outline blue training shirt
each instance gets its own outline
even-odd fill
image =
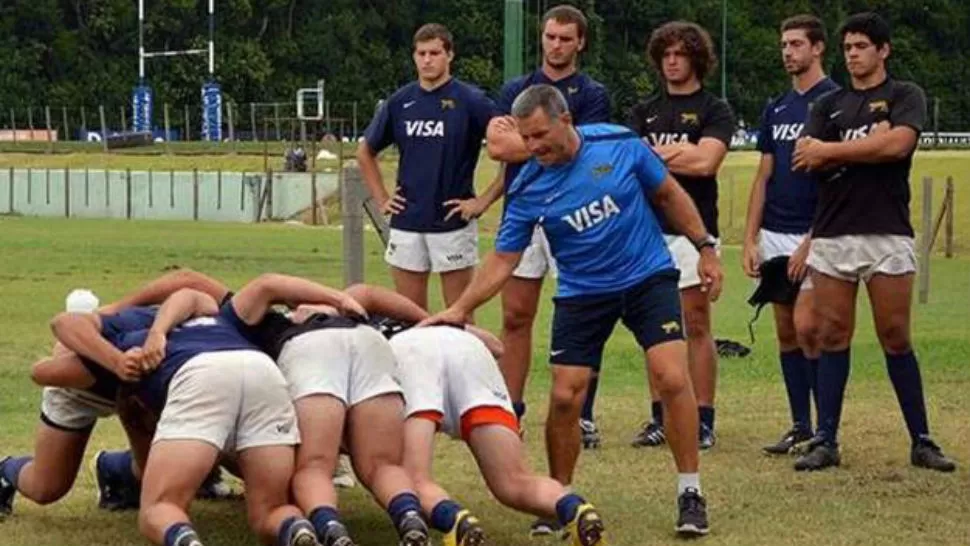
[[[468,224],[457,214],[446,222],[444,218],[450,210],[443,202],[452,199],[474,198],[474,174],[489,121],[497,112],[494,103],[481,89],[453,78],[447,82],[430,91],[413,82],[399,89],[379,108],[364,135],[367,145],[376,152],[396,143],[400,154],[396,184],[406,201],[405,211],[391,217],[390,226],[396,229],[420,232],[444,232],[458,230]]]
[[[583,73],[577,72],[559,80],[551,80],[540,68],[533,72],[508,81],[501,89],[498,102],[498,109],[504,115],[509,115],[515,98],[528,87],[539,84],[547,84],[556,87],[565,97],[575,126],[596,123],[608,123],[610,116],[610,97],[604,85]],[[506,164],[504,183],[507,189],[524,164]]]
[[[796,141],[800,137],[808,117],[810,104],[824,94],[840,87],[827,76],[803,94],[793,90],[770,102],[763,112],[757,145],[757,149],[764,154],[771,154],[774,159],[774,167],[767,182],[762,227],[767,230],[782,233],[803,234],[810,230],[816,209],[818,197],[814,173],[792,170],[791,161]]]
[[[581,141],[577,156],[567,164],[544,167],[534,159],[528,161],[510,187],[506,198],[507,204],[496,242],[497,252],[522,252],[529,245],[535,224],[542,225],[559,269],[557,296],[564,297],[601,294],[623,290],[662,270],[674,268],[657,219],[647,200],[666,178],[667,170],[662,161],[633,131],[621,126],[609,124],[593,124],[577,128]]]
[[[164,408],[170,382],[177,371],[192,358],[202,353],[235,350],[259,350],[224,318],[216,316],[191,319],[173,328],[168,334],[164,359],[156,370],[140,380],[137,386],[137,395],[153,410],[159,412]],[[102,335],[121,351],[143,346],[154,318],[155,309],[134,307],[116,314],[102,317]]]

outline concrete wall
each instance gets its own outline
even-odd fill
[[[61,216],[99,218],[169,219],[244,222],[254,222],[258,196],[266,184],[266,173],[216,172],[198,172],[197,197],[194,172],[180,171],[131,171],[130,178],[125,171],[47,169],[0,169],[0,213],[16,213],[33,216]],[[273,173],[272,212],[264,209],[263,217],[286,219],[311,205],[311,175],[307,173]],[[338,191],[338,176],[334,173],[316,173],[317,199],[329,197]]]

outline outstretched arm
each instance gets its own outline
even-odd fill
[[[347,288],[345,292],[355,299],[368,313],[381,315],[400,320],[411,322],[419,322],[428,317],[429,313],[411,300],[392,290],[380,286],[361,284],[356,284]]]
[[[202,273],[188,269],[181,269],[167,273],[149,282],[116,302],[104,306],[98,311],[104,314],[112,314],[128,307],[160,304],[177,291],[184,288],[190,288],[205,293],[217,301],[222,301],[229,292],[229,288],[221,282]]]
[[[58,314],[51,322],[51,327],[54,335],[65,348],[93,361],[115,374],[124,381],[135,381],[139,379],[142,371],[140,363],[128,358],[101,335],[101,319],[97,314],[65,313]]]
[[[366,316],[366,311],[355,299],[342,291],[327,287],[299,277],[277,274],[264,274],[244,286],[232,299],[232,307],[241,320],[248,325],[258,324],[272,305],[283,304],[293,308],[300,304],[321,304],[330,305],[345,313]]]

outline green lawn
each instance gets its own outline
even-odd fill
[[[0,169],[15,168],[82,168],[149,170],[221,170],[259,172],[267,168],[278,171],[283,168],[283,147],[278,142],[270,145],[268,155],[264,160],[261,143],[241,143],[238,154],[205,155],[208,148],[198,143],[172,144],[175,154],[163,156],[164,148],[158,144],[148,149],[128,149],[109,154],[99,153],[99,149],[88,144],[68,143],[76,147],[75,153],[53,154],[23,153],[8,153],[0,146]],[[941,206],[946,176],[954,177],[956,203],[954,250],[967,256],[970,251],[970,215],[960,212],[970,210],[970,150],[918,151],[911,177],[913,192],[911,208],[914,228],[921,230],[922,178],[929,175],[935,179],[933,202],[934,216]],[[723,239],[729,243],[739,243],[742,237],[750,185],[759,159],[757,152],[736,151],[728,154],[720,174],[720,226]],[[476,186],[481,190],[494,178],[497,164],[483,155],[476,176]],[[486,232],[494,232],[500,217],[501,207],[496,205],[482,219],[479,226]],[[390,185],[394,180],[396,153],[384,153],[382,167],[386,182]],[[331,146],[332,151],[350,160],[355,152],[351,145]],[[317,161],[317,170],[337,169],[341,165],[337,160]],[[942,252],[943,238],[941,229],[935,249]],[[225,144],[220,144],[218,150],[225,150]]]
[[[970,387],[970,338],[967,327],[970,316],[970,259],[934,260],[930,303],[915,307],[914,337],[922,364],[933,434],[961,465],[956,475],[941,475],[910,468],[905,431],[873,332],[864,297],[860,298],[860,321],[853,350],[854,366],[844,417],[843,468],[814,475],[794,474],[790,458],[770,459],[759,454],[760,445],[774,440],[789,424],[769,315],[761,318],[756,331],[758,340],[750,357],[722,361],[718,402],[719,444],[701,459],[713,530],[705,545],[805,544],[967,544],[970,537],[964,516],[970,513],[967,392]],[[61,307],[69,289],[91,287],[106,301],[176,265],[197,268],[236,286],[264,271],[293,273],[338,286],[342,280],[339,230],[285,225],[238,225],[151,221],[135,222],[17,218],[0,218],[0,427],[0,454],[30,452],[41,392],[28,381],[29,363],[46,352],[52,342],[46,323]],[[620,329],[608,347],[597,414],[606,440],[602,449],[582,455],[576,487],[601,508],[616,546],[672,544],[675,482],[671,458],[665,450],[634,450],[627,443],[645,414],[643,361],[630,335]],[[105,513],[95,509],[93,479],[85,472],[67,499],[44,509],[18,498],[15,516],[0,524],[3,546],[142,545],[133,513]],[[503,509],[490,497],[461,443],[441,439],[435,468],[441,483],[480,516],[495,546],[536,545],[524,534],[532,518]],[[540,316],[526,425],[529,456],[535,468],[545,469],[540,423],[545,413],[548,373],[543,358],[548,348],[550,306],[546,297]],[[716,312],[716,336],[747,342],[746,323],[752,312],[744,302],[753,287],[740,273],[737,248],[725,249],[727,290]],[[192,511],[208,546],[255,545],[246,528],[242,503],[199,502]],[[342,495],[342,509],[360,546],[392,545],[389,523],[359,487]],[[94,433],[89,451],[125,446],[117,421],[107,420]],[[367,249],[367,280],[389,284],[374,234]],[[477,318],[494,331],[500,320],[498,306],[492,303]],[[492,242],[483,237],[483,250]]]

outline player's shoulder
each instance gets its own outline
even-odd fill
[[[539,162],[534,158],[530,158],[524,163],[515,177],[510,183],[505,198],[507,203],[511,202],[513,197],[521,195],[524,190],[541,177],[545,170]]]
[[[576,129],[582,136],[585,142],[589,143],[607,141],[630,139],[636,140],[640,137],[632,130],[625,126],[609,123],[596,123],[579,126]]]
[[[411,100],[416,93],[421,89],[417,81],[412,81],[400,87],[389,96],[385,103],[388,106],[393,106],[405,101]]]
[[[633,113],[647,113],[652,111],[658,107],[663,101],[664,95],[661,93],[653,93],[642,98],[633,105],[631,109]]]
[[[531,72],[508,80],[502,85],[501,94],[514,94],[516,95],[533,83],[534,79],[534,73]]]
[[[463,95],[474,98],[479,98],[485,96],[486,94],[484,90],[475,84],[456,78],[453,81],[453,85],[457,92]]]
[[[578,72],[576,78],[577,82],[587,93],[596,94],[606,94],[607,90],[606,85],[584,72]]]
[[[922,87],[914,82],[906,80],[898,80],[894,78],[890,80],[892,96],[897,98],[916,95],[925,97],[925,93]]]
[[[702,89],[699,95],[700,101],[706,111],[723,111],[732,112],[731,108],[729,104],[726,100],[707,89]]]

